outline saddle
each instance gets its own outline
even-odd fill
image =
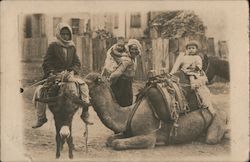
[[[150,102],[152,106],[151,108],[155,116],[155,117],[164,122],[173,123],[173,128],[177,128],[178,126],[177,122],[180,116],[190,112],[190,110],[182,88],[180,87],[178,78],[173,76],[169,77],[163,76],[157,76],[149,79],[144,88],[137,94],[136,103],[130,116],[127,122],[127,127],[125,133],[128,135],[131,129],[131,121],[135,112],[143,99],[146,98]]]
[[[65,82],[64,77],[61,72],[60,74],[53,76],[48,78],[44,84],[43,83],[42,92],[43,96],[41,97],[55,97],[59,95],[59,91],[61,87],[61,85],[68,82],[73,82],[71,81],[66,81]],[[74,81],[76,85],[78,88],[79,89],[79,83],[76,81]],[[78,92],[78,96],[79,94],[79,90],[78,90],[77,94]]]
[[[180,87],[179,82],[179,78],[173,76],[169,77],[165,76],[161,76],[163,77],[157,78],[156,83],[154,83],[154,87],[159,91],[162,96],[165,106],[160,106],[156,108],[156,113],[160,119],[164,121],[168,120],[170,119],[166,118],[168,116],[164,113],[168,112],[171,114],[170,117],[172,121],[177,121],[180,115],[188,113],[190,110],[187,102],[185,97],[183,89]]]

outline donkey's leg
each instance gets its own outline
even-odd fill
[[[56,135],[56,158],[58,159],[60,156],[61,147],[62,143],[62,137],[61,139],[60,132],[61,126],[58,121],[58,119],[57,121],[55,117],[55,121]]]
[[[56,146],[57,144],[56,149],[56,158],[58,159],[60,156],[61,142],[61,138],[59,132],[57,132],[56,135]]]
[[[70,159],[73,159],[73,151],[74,147],[72,133],[72,119],[71,122],[69,126],[70,135],[69,136],[67,139],[67,142],[69,150],[68,155]]]
[[[112,135],[109,137],[108,138],[106,142],[106,146],[109,147],[111,147],[112,142],[117,139],[127,138],[126,137],[124,134],[118,133],[120,134],[116,134]]]
[[[63,146],[65,142],[65,139],[62,139],[61,141],[60,150],[62,151],[63,150]]]
[[[151,148],[154,148],[156,141],[156,133],[155,132],[145,135],[136,136],[128,138],[122,139],[116,139],[112,142],[111,146],[116,150],[133,149]]]
[[[72,144],[73,139],[71,135],[67,138],[67,142],[69,150],[69,158],[72,159],[73,159],[73,142]]]

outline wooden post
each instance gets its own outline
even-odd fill
[[[163,59],[162,57],[164,65],[162,67],[166,69],[168,73],[170,71],[169,66],[169,39],[164,39],[163,42]]]
[[[80,36],[76,36],[75,40],[76,48],[76,52],[79,57],[81,63],[83,66],[83,47],[82,49],[83,45],[82,37]]]
[[[177,56],[176,55],[178,54],[179,50],[179,43],[178,39],[170,39],[169,42],[169,70],[171,71],[172,68],[175,62]]]
[[[84,74],[86,74],[93,70],[93,58],[92,43],[92,39],[88,36],[84,37],[82,37],[82,66]]]
[[[208,45],[208,55],[211,56],[215,56],[216,55],[215,50],[214,42],[214,38],[208,38],[208,43],[207,41]]]
[[[97,72],[101,72],[101,70],[104,65],[105,60],[106,56],[107,49],[106,48],[106,39],[95,38],[94,37],[92,46],[93,50],[93,62],[94,62],[93,66],[93,70]]]
[[[218,48],[219,56],[224,59],[228,59],[229,50],[228,49],[227,42],[225,41],[218,41]]]

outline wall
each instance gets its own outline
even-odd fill
[[[128,13],[130,12],[126,13],[125,22],[126,20],[126,38],[140,38],[144,36],[144,31],[147,27],[147,12],[140,12],[141,18],[141,27],[139,28],[131,28],[130,19],[131,21],[131,14],[133,13]]]

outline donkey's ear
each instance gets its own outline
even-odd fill
[[[101,77],[97,77],[95,80],[95,83],[99,85],[99,84],[103,83],[103,81]]]
[[[91,84],[91,80],[87,79],[84,79],[84,80],[88,85]]]

